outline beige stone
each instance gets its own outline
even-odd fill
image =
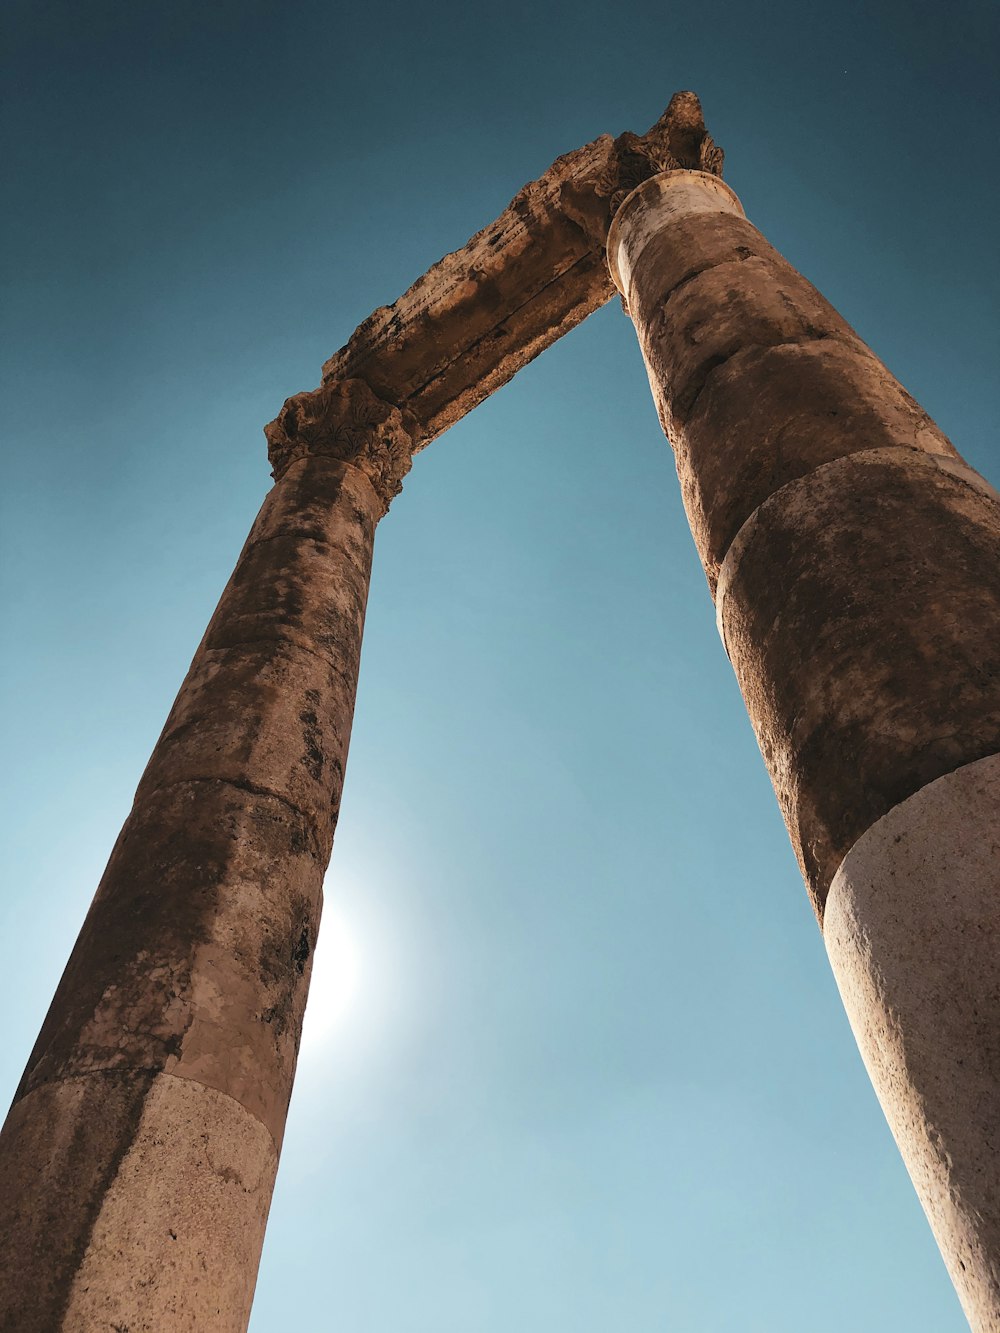
[[[826,908],[824,938],[835,976],[864,1062],[975,1333],[1000,1331],[1000,840],[1000,756],[994,754],[937,779],[891,810],[860,838],[835,874]]]
[[[100,1330],[128,1329],[130,1333],[185,1333],[189,1330],[242,1333],[247,1323],[277,1161],[276,1145],[267,1129],[237,1101],[189,1079],[133,1073],[94,1074],[43,1085],[15,1105],[0,1147],[0,1189],[13,1206],[10,1229],[0,1225],[6,1263],[0,1267],[0,1327],[7,1333],[96,1333]],[[75,1227],[66,1227],[67,1212],[77,1218]]]

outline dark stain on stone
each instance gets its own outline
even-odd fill
[[[297,899],[288,905],[281,926],[272,933],[268,933],[262,942],[259,960],[263,996],[268,1001],[258,1014],[259,1021],[270,1026],[273,1032],[280,1035],[292,1029],[297,1043],[304,1002],[304,987],[301,981],[313,948],[318,910],[303,899]]]
[[[321,746],[322,736],[317,714],[313,709],[306,709],[299,713],[299,719],[303,726],[303,740],[305,752],[300,762],[314,780],[319,781],[322,775],[324,764],[324,754]]]
[[[724,607],[727,643],[798,854],[820,918],[832,875],[851,846],[879,817],[936,778],[1000,749],[1000,518],[997,503],[931,463],[918,465],[924,455],[892,450],[877,459],[865,454],[841,458],[785,489],[762,506],[739,560]]]
[[[292,955],[292,959],[298,973],[302,975],[311,952],[311,946],[308,929],[304,926]]]

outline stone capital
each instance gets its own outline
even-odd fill
[[[605,189],[609,197],[610,217],[614,217],[624,199],[641,183],[663,172],[679,170],[691,170],[722,177],[724,153],[707,132],[699,99],[693,92],[685,91],[674,94],[663,115],[644,136],[627,131],[614,141],[614,152]]]
[[[362,471],[383,503],[383,513],[402,488],[402,480],[411,467],[417,424],[412,414],[378,397],[362,379],[334,380],[313,391],[302,392],[287,399],[276,419],[264,427],[273,474],[277,481],[292,464],[305,457],[326,457],[346,463]]]

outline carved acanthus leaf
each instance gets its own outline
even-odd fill
[[[710,135],[706,134],[701,142],[699,150],[700,170],[722,177],[724,160],[724,151],[720,146],[716,145]]]
[[[402,479],[410,469],[418,425],[411,414],[379,398],[362,379],[335,380],[313,391],[300,393],[287,400],[277,418],[264,428],[273,475],[278,480],[291,464],[306,456],[331,457],[363,470],[387,510],[392,498],[402,490]]]
[[[614,214],[627,195],[646,179],[667,170],[688,169],[700,170],[721,176],[724,155],[706,130],[699,100],[692,92],[682,92],[674,95],[665,113],[647,134],[640,136],[627,131],[615,140],[612,159],[598,184],[598,192],[609,199],[610,216]]]

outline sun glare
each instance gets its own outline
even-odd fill
[[[328,910],[324,915],[314,959],[312,976],[304,1023],[303,1044],[319,1044],[330,1038],[343,1024],[357,992],[359,976],[359,955],[355,940],[347,924],[337,912]]]

